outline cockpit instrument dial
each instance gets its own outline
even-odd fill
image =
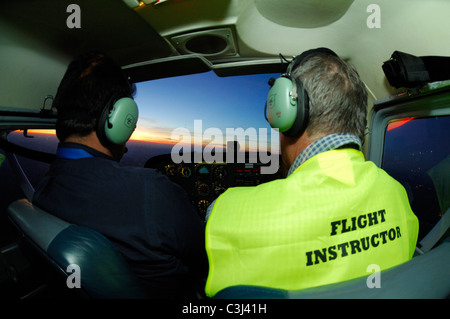
[[[226,175],[227,172],[224,165],[216,165],[213,172],[215,180],[216,179],[223,179]]]
[[[211,172],[208,166],[203,164],[201,164],[197,166],[196,171],[196,176],[201,179],[205,179],[209,177],[211,173]]]

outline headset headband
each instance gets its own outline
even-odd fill
[[[290,76],[292,70],[293,70],[307,57],[313,54],[321,53],[328,54],[333,56],[338,57],[338,56],[335,52],[330,49],[323,47],[319,47],[321,48],[312,49],[305,51],[301,54],[293,59],[288,66],[287,71],[287,72]]]

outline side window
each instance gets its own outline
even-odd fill
[[[412,209],[421,222],[419,229],[419,239],[423,238],[450,207],[450,116],[435,116],[422,118],[400,118],[390,121],[386,129],[382,165],[383,169],[402,184],[407,191]]]
[[[25,136],[24,131],[17,131],[11,132],[8,136],[8,141],[9,141],[15,144],[29,149],[47,153],[55,153],[57,148],[58,142],[55,132],[55,130],[29,130]],[[49,164],[43,162],[20,156],[16,156],[19,162],[30,182],[34,187],[49,168]]]

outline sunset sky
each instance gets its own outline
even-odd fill
[[[137,83],[137,92],[135,99],[139,107],[140,115],[136,130],[131,139],[175,144],[179,140],[171,139],[172,133],[175,129],[184,128],[194,136],[194,121],[198,120],[196,127],[200,129],[202,135],[208,128],[218,128],[225,137],[226,129],[241,129],[255,128],[258,133],[260,128],[266,128],[268,137],[270,138],[270,127],[264,117],[264,107],[269,87],[267,80],[278,75],[255,75],[231,77],[218,77],[212,72],[201,74]]]

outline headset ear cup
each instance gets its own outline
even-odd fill
[[[134,100],[128,97],[124,97],[116,101],[111,111],[105,124],[105,134],[108,140],[112,143],[118,145],[124,144],[130,137],[136,128],[136,124],[138,119],[138,108]]]
[[[276,128],[282,133],[288,136],[300,136],[306,128],[309,118],[309,99],[307,93],[304,89],[302,84],[292,79],[291,76],[283,75],[276,80],[269,91],[265,109],[265,116],[272,128]]]
[[[297,100],[292,98],[293,84],[290,78],[286,76],[280,76],[273,84],[269,91],[266,103],[266,116],[268,121],[272,128],[276,128],[281,132],[289,131],[294,123],[297,112]]]
[[[124,97],[117,100],[111,108],[106,106],[99,119],[98,128],[97,133],[101,142],[104,143],[104,142],[112,144],[119,145],[126,143],[135,129],[138,118],[138,108],[134,100],[128,97]]]

